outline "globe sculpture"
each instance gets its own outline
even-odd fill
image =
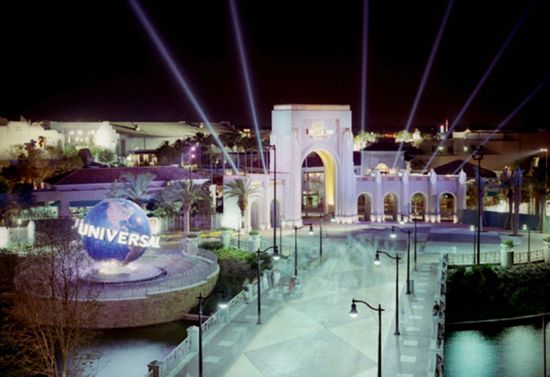
[[[87,214],[80,224],[78,230],[82,238],[83,245],[89,256],[96,261],[108,261],[115,260],[125,264],[132,262],[139,258],[149,246],[153,246],[157,237],[151,237],[151,228],[147,217],[143,210],[135,203],[125,199],[114,198],[101,201]]]

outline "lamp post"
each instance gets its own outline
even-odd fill
[[[477,245],[476,246],[477,264],[480,264],[480,242],[481,220],[481,202],[482,198],[481,189],[481,161],[484,156],[484,149],[482,145],[479,145],[474,151],[472,155],[472,159],[478,161],[477,184],[477,194],[478,198],[477,205],[477,229],[476,241]]]
[[[273,182],[273,211],[272,215],[273,223],[273,248],[277,247],[276,231],[277,227],[277,208],[276,185],[276,171],[277,173],[276,145],[267,145],[267,150],[273,150],[274,161]]]
[[[523,230],[528,232],[528,252],[527,257],[528,263],[530,260],[530,228],[527,224],[523,224],[522,228]]]
[[[319,240],[320,244],[319,249],[320,262],[322,262],[323,254],[323,220],[324,214],[322,214],[320,218],[320,227]]]
[[[197,298],[199,301],[199,314],[198,312],[199,328],[198,334],[199,336],[198,345],[199,351],[198,349],[199,361],[199,377],[203,377],[203,360],[202,337],[202,323],[203,307],[203,303],[207,301],[211,296],[203,297],[201,291]],[[221,309],[227,307],[227,303],[220,303],[219,306]]]
[[[410,283],[410,241],[411,231],[409,230],[405,230],[395,226],[392,226],[392,232],[390,236],[393,239],[395,239],[397,235],[396,236],[395,230],[398,230],[404,233],[407,233],[407,239],[408,237],[407,246],[407,266],[406,287],[406,293],[407,295],[411,294]]]
[[[238,228],[238,247],[237,247],[240,251],[240,236],[242,225],[241,223],[242,219],[241,221],[241,216],[239,213]]]
[[[469,229],[473,234],[473,263],[471,264],[475,264],[476,258],[476,237],[477,233],[476,232],[475,233],[476,229],[475,225],[470,225]]]
[[[417,223],[418,219],[415,217],[407,215],[402,215],[402,216],[407,218],[412,221],[413,221],[414,225],[414,239],[413,266],[413,270],[417,272]]]
[[[275,250],[274,251],[274,259],[278,259],[279,255],[278,254],[277,246],[271,246],[263,250],[257,249],[257,289],[258,293],[257,306],[257,325],[262,325],[261,318],[261,284],[260,282],[261,278],[261,253],[266,252],[271,249]]]
[[[384,310],[379,303],[378,308],[372,306],[365,301],[362,300],[352,299],[351,309],[350,312],[350,316],[353,318],[357,317],[358,313],[356,304],[361,303],[365,305],[370,309],[378,312],[378,353],[378,371],[377,376],[380,377],[382,376],[381,370],[382,368],[382,351],[381,347],[382,339],[381,333],[382,325],[382,317],[381,315]]]
[[[399,273],[399,261],[401,258],[397,253],[393,256],[386,252],[381,250],[377,250],[375,256],[374,265],[381,265],[380,258],[380,253],[384,254],[391,259],[394,259],[396,262],[396,273],[395,292],[395,296],[396,306],[395,315],[396,323],[394,335],[400,335],[399,328],[399,289],[398,285]]]
[[[298,275],[298,256],[297,249],[298,251],[297,244],[297,231],[305,227],[305,225],[303,225],[299,227],[294,225],[294,276],[297,277]],[[309,224],[309,234],[312,235],[314,234],[313,228],[312,224]]]
[[[541,216],[542,221],[541,228],[541,233],[545,233],[544,232],[546,209],[546,198],[548,191],[548,148],[540,148],[540,152],[544,152],[545,154],[545,184],[544,197],[543,206],[544,204],[543,210]]]
[[[282,255],[283,255],[283,247],[282,234],[283,222],[285,221],[285,217],[283,216],[281,216],[280,221],[279,238],[279,254]]]

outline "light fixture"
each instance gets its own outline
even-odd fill
[[[391,234],[390,233],[390,238],[394,239],[398,236],[397,235],[395,231],[395,227],[392,227]]]
[[[526,230],[524,231],[528,230],[528,228],[527,224],[523,224],[522,226],[522,230]]]
[[[471,230],[469,231],[475,231],[475,226],[474,225],[470,225],[469,229]]]
[[[381,264],[380,257],[379,253],[377,252],[376,251],[374,262],[375,265],[378,266]]]
[[[314,233],[313,226],[311,223],[309,226],[309,235],[313,235]]]
[[[352,302],[351,307],[351,309],[349,313],[350,315],[350,317],[355,318],[359,315],[358,314],[357,308],[355,302]]]
[[[225,302],[222,302],[218,303],[218,307],[222,309],[226,309],[228,306],[227,302],[223,301]]]

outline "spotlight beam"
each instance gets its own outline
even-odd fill
[[[369,0],[364,0],[363,5],[363,30],[362,28],[363,36],[362,50],[361,69],[361,109],[360,122],[361,132],[364,132],[366,128],[366,117],[367,95],[367,72],[368,50],[368,27],[369,5]]]
[[[437,51],[448,19],[454,2],[454,0],[449,0],[445,13],[442,20],[435,40],[426,66],[414,101],[406,124],[405,130],[408,131],[410,128],[416,112],[419,102],[424,90]],[[394,169],[397,163],[399,154],[402,150],[403,145],[403,141],[400,141],[398,152],[395,157],[392,168]]]
[[[550,78],[550,76],[548,76],[514,109],[497,127],[494,131],[481,142],[480,146],[485,145],[494,135],[497,132],[502,128],[521,110],[540,89],[547,83]],[[452,173],[457,174],[463,167],[467,162],[469,162],[473,155],[469,155],[465,161]]]
[[[439,147],[442,146],[445,141],[452,132],[476,96],[495,66],[517,32],[525,20],[533,5],[533,2],[523,14],[508,37],[505,41],[478,83],[452,123],[444,137],[440,142],[429,160],[424,167],[423,172],[427,169],[433,161],[438,152]]]
[[[260,130],[257,117],[256,109],[248,65],[244,48],[244,44],[240,27],[240,23],[235,0],[229,0],[232,22],[237,42],[242,71],[248,97],[249,106],[256,133],[256,139],[264,173],[267,173],[266,163],[262,144],[260,134]]]
[[[238,170],[232,159],[226,151],[224,145],[221,141],[218,134],[211,124],[202,107],[196,98],[191,88],[185,79],[181,70],[176,64],[170,52],[161,39],[153,25],[150,21],[141,7],[136,0],[128,0],[129,3],[136,16],[157,50],[160,54],[164,62],[176,80],[179,87],[183,92],[191,103],[195,110],[199,115],[214,138],[218,146],[231,166],[236,175]]]

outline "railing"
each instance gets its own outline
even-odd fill
[[[445,324],[446,296],[447,266],[448,268],[450,257],[446,254],[441,256],[440,262],[438,268],[438,275],[440,281],[439,290],[439,310],[436,312],[434,307],[433,317],[434,316],[432,337],[430,349],[431,351],[428,376],[441,377],[443,376],[444,359],[444,346]]]
[[[514,252],[514,264],[519,264],[540,261],[544,259],[544,249],[535,249],[537,250]],[[468,253],[466,254],[449,254],[449,265],[471,265],[475,264],[473,253]],[[501,260],[500,251],[493,251],[489,252],[484,252],[480,253],[480,260],[481,264],[499,264]]]

